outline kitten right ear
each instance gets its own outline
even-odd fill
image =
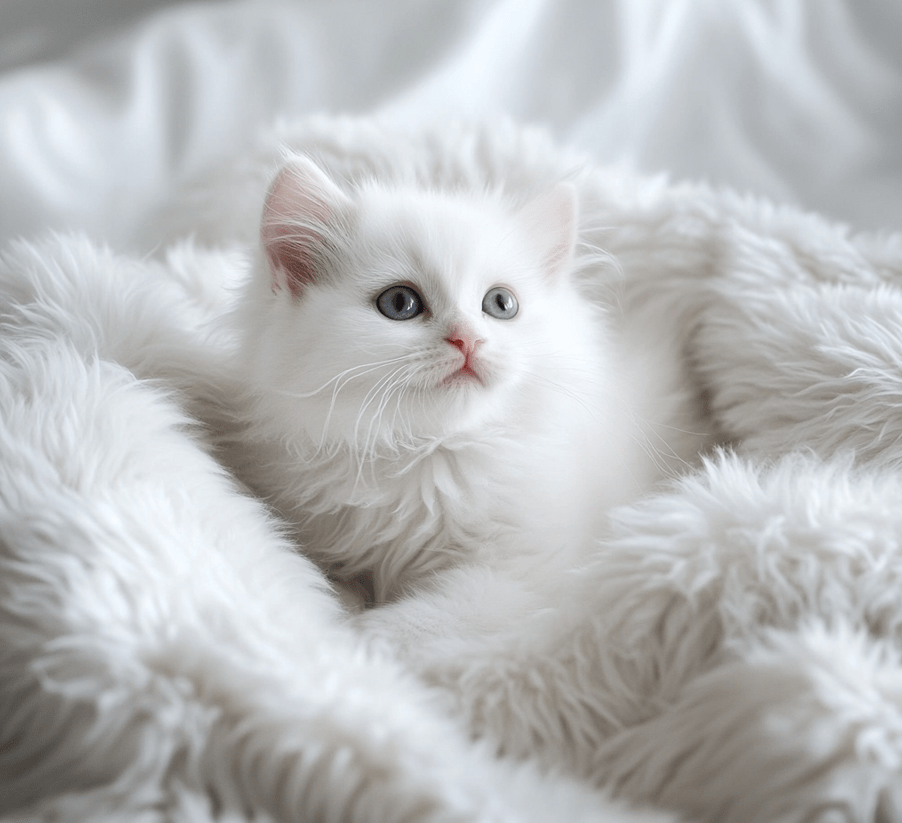
[[[334,232],[329,230],[350,203],[349,199],[312,160],[299,154],[281,169],[270,188],[265,201],[261,226],[261,241],[269,267],[274,289],[287,287],[293,296],[299,297],[306,286],[317,279],[325,238]]]
[[[520,218],[527,231],[527,236],[540,256],[545,273],[550,278],[556,278],[566,270],[572,258],[576,239],[578,205],[576,188],[570,183],[559,183],[554,188],[530,201],[520,212]]]

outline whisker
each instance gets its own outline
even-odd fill
[[[371,471],[375,471],[375,449],[378,438],[378,424],[381,420],[381,416],[386,395],[390,396],[396,389],[404,384],[404,378],[399,376],[405,374],[411,364],[403,364],[379,379],[367,393],[358,411],[354,429],[354,442],[359,443],[361,426],[367,410],[378,398],[379,404],[367,428],[362,448],[358,450],[358,467],[355,483],[355,488],[362,478],[365,465],[369,465]]]
[[[283,389],[278,390],[278,394],[299,399],[307,399],[316,395],[332,384],[351,372],[362,370],[357,374],[352,375],[347,379],[353,379],[367,374],[382,367],[418,357],[418,353],[409,353],[399,357],[353,366],[332,377],[319,387],[309,392],[294,392]]]

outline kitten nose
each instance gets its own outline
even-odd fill
[[[450,344],[458,348],[464,355],[467,359],[474,352],[481,340],[459,329],[452,329],[446,339]]]

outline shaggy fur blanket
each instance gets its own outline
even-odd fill
[[[727,448],[670,488],[615,514],[612,532],[555,603],[537,604],[534,617],[479,645],[448,646],[406,668],[383,649],[362,644],[317,569],[293,551],[270,514],[218,467],[193,419],[221,407],[228,376],[224,356],[195,333],[223,304],[222,273],[241,265],[231,254],[178,247],[161,262],[117,256],[75,236],[13,245],[0,260],[0,810],[3,821],[555,821],[693,819],[723,823],[902,820],[902,479],[902,239],[858,236],[813,216],[697,186],[598,173],[589,182],[605,225],[605,248],[621,263],[623,310],[652,294],[669,302]]]

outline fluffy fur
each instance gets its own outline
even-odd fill
[[[579,193],[580,238],[615,255],[621,271],[586,287],[628,317],[651,322],[671,338],[706,396],[718,431],[735,445],[677,483],[615,513],[609,534],[583,565],[530,592],[494,579],[490,599],[474,584],[464,600],[420,588],[419,597],[369,610],[355,618],[364,637],[380,637],[476,735],[498,750],[555,765],[629,799],[652,802],[697,820],[739,823],[841,819],[873,823],[902,819],[899,680],[900,550],[897,408],[902,342],[895,316],[902,270],[902,239],[862,237],[813,216],[701,187],[624,177],[584,164],[531,133],[507,128],[398,134],[372,121],[315,120],[281,132],[344,188],[378,172],[385,179],[474,184],[510,180],[527,201],[569,175]],[[489,798],[527,819],[569,819],[567,786],[539,806],[543,785],[530,795],[511,790],[510,772],[469,751],[432,712],[405,714],[426,698],[387,662],[342,653],[350,640],[310,566],[302,565],[323,609],[303,643],[318,649],[317,630],[331,626],[313,688],[296,651],[268,639],[275,626],[289,626],[239,564],[213,626],[244,625],[243,611],[256,615],[251,644],[232,644],[230,636],[200,634],[190,653],[172,653],[174,667],[231,649],[229,665],[254,670],[263,686],[241,688],[248,709],[238,733],[190,747],[246,765],[221,819],[301,816],[296,798],[318,798],[339,817],[349,796],[339,783],[327,800],[311,770],[279,783],[286,760],[255,761],[256,752],[288,751],[313,764],[322,741],[295,726],[299,706],[317,706],[311,714],[356,729],[347,741],[381,740],[387,714],[407,781],[365,783],[383,798],[404,798],[426,764],[435,764],[436,783],[457,798]],[[67,719],[67,744],[42,748],[47,776],[67,792],[34,808],[33,820],[59,813],[68,819],[102,819],[109,809],[160,810],[157,774],[172,775],[169,815],[209,820],[211,783],[192,778],[196,757],[167,758],[165,746],[187,734],[185,723],[149,724],[161,746],[117,759],[94,747],[128,722],[138,701],[114,699],[141,679],[116,666],[124,648],[145,647],[144,623],[129,622],[128,598],[85,597],[47,572],[65,562],[69,525],[9,556],[2,580],[31,575],[38,583],[5,591],[2,618],[3,684],[25,684],[3,707],[5,728],[31,711]],[[253,242],[270,162],[281,157],[273,141],[227,180],[238,200],[205,199],[203,180],[183,201],[174,224],[198,225],[210,242]],[[57,260],[71,259],[73,284],[94,270],[89,251],[72,256],[63,244],[6,258],[3,282],[61,282]],[[169,604],[156,554],[143,552],[124,590]],[[35,679],[48,655],[73,650],[74,665],[60,681],[73,690],[53,704],[53,681]],[[205,317],[223,310],[220,287],[204,286],[191,304]],[[209,700],[226,693],[235,673],[204,667]],[[109,709],[81,728],[78,693]],[[36,471],[27,460],[6,474],[4,501],[22,484],[19,473]],[[160,676],[180,707],[191,678]],[[198,569],[184,597],[217,588],[205,570]],[[70,512],[84,507],[51,506],[42,481],[31,510]],[[54,316],[64,319],[86,310],[67,291]],[[143,281],[171,279],[170,266],[148,263]],[[111,547],[96,568],[121,566],[122,542]],[[80,764],[98,762],[92,793],[66,787],[89,785]],[[68,622],[93,603],[100,619],[78,625]],[[107,675],[85,665],[82,648],[101,656]],[[180,326],[182,309],[169,305],[159,319]],[[266,742],[242,759],[244,734]],[[197,265],[198,278],[218,277],[223,267]],[[129,500],[113,497],[119,515],[135,511]],[[301,606],[289,582],[286,609]],[[44,313],[21,313],[23,329]],[[141,265],[119,259],[115,266],[137,272]]]
[[[533,589],[479,566],[461,566],[415,596],[363,614],[361,628],[388,641],[428,682],[445,688],[474,731],[497,741],[500,751],[538,756],[639,799],[651,799],[705,820],[801,819],[837,808],[862,821],[896,814],[893,738],[875,730],[896,725],[892,694],[868,704],[868,688],[845,690],[843,713],[819,694],[847,678],[857,654],[887,664],[873,621],[841,597],[838,623],[799,594],[815,587],[834,544],[878,577],[886,561],[875,558],[873,543],[860,544],[859,526],[836,531],[844,500],[863,501],[873,539],[881,546],[896,546],[896,522],[879,505],[871,509],[873,486],[886,487],[872,472],[895,463],[892,401],[897,392],[893,278],[900,267],[899,240],[855,237],[814,217],[698,187],[668,187],[661,181],[624,181],[609,173],[572,173],[572,158],[553,152],[536,136],[507,130],[400,137],[400,158],[393,161],[384,136],[373,123],[313,123],[279,135],[295,149],[313,153],[340,180],[360,181],[369,178],[477,187],[507,179],[512,187],[531,194],[568,174],[579,190],[582,241],[614,253],[624,275],[618,283],[605,268],[583,287],[600,302],[616,307],[620,333],[634,332],[633,341],[666,340],[693,365],[683,384],[704,386],[715,427],[744,457],[719,456],[700,475],[616,518],[614,529],[585,567],[563,577],[547,573]],[[771,579],[738,560],[772,542],[779,562]],[[829,591],[856,591],[856,578],[839,569],[824,574]],[[876,761],[864,755],[861,741],[874,734],[886,741]],[[778,608],[787,611],[786,635],[764,636]],[[770,805],[756,802],[759,785],[774,797]],[[867,305],[870,319],[858,319],[848,308]],[[788,462],[772,469],[766,461],[789,453]],[[655,554],[662,556],[660,578],[653,575]],[[742,625],[743,640],[734,642],[730,629]],[[821,656],[807,652],[816,637]]]
[[[0,365],[0,814],[16,820],[118,821],[149,820],[545,821],[559,818],[590,821],[661,819],[620,808],[587,788],[489,759],[436,711],[429,697],[389,662],[364,652],[340,619],[341,610],[320,572],[290,547],[261,503],[241,492],[210,456],[173,395],[191,362],[211,380],[217,363],[191,309],[184,274],[204,293],[204,279],[234,263],[225,255],[204,255],[176,254],[167,265],[138,263],[95,249],[83,239],[59,239],[32,246],[20,243],[0,260],[0,280],[4,285]]]

